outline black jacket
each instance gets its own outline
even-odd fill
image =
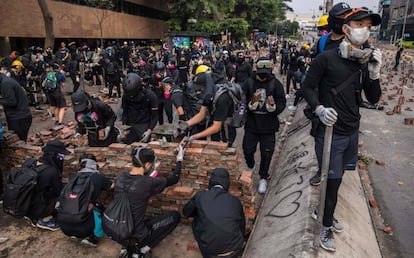
[[[342,58],[338,55],[338,49],[332,49],[321,53],[312,62],[304,83],[304,95],[306,100],[313,110],[320,104],[326,107],[332,107],[338,112],[338,119],[334,126],[334,133],[341,135],[350,135],[356,131],[359,127],[360,116],[359,111],[359,105],[361,101],[361,91],[363,90],[368,101],[373,104],[379,101],[381,94],[381,90],[379,80],[371,80],[368,75],[367,64],[362,65],[357,62]],[[335,96],[331,93],[331,89],[339,86],[343,82],[358,72],[351,84],[341,91]]]
[[[246,102],[249,103],[258,89],[264,89],[266,93],[266,97],[272,95],[274,99],[276,106],[276,111],[270,112],[266,109],[265,104],[261,105],[260,102],[257,110],[251,110],[248,108],[247,116],[247,120],[245,126],[245,130],[257,134],[268,134],[275,133],[279,128],[280,124],[277,115],[281,113],[285,109],[286,105],[286,100],[284,92],[283,86],[279,80],[277,80],[273,74],[269,74],[268,78],[262,82],[256,79],[252,79],[256,77],[255,75],[247,81],[246,96]]]
[[[198,192],[185,206],[183,210],[183,215],[187,217],[194,217],[192,226],[194,236],[198,243],[199,247],[203,254],[212,255],[220,254],[236,250],[242,247],[244,239],[245,227],[245,218],[242,204],[239,199],[233,196],[228,193],[229,183],[229,179],[227,171],[219,168],[214,170],[211,177],[208,191]],[[227,172],[227,177],[222,175]]]
[[[4,110],[7,120],[22,119],[27,118],[31,118],[32,116],[29,108],[28,99],[25,92],[21,86],[14,79],[10,78],[3,74],[0,74],[0,93],[1,97],[0,99],[0,103],[4,108]]]

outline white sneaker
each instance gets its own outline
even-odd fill
[[[289,93],[288,95],[287,93],[285,96],[286,99],[289,99],[290,97]]]
[[[267,189],[267,180],[265,179],[260,179],[258,190],[258,193],[261,194],[265,194],[265,193]]]

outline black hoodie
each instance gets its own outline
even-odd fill
[[[4,111],[7,118],[9,120],[29,118],[32,117],[31,113],[29,108],[28,99],[25,92],[18,82],[13,79],[8,77],[5,75],[0,73],[0,93],[1,97],[0,100],[0,105],[4,106]]]
[[[209,183],[209,190],[197,193],[185,206],[183,210],[183,215],[187,217],[195,217],[192,226],[194,236],[198,243],[200,249],[204,255],[217,255],[240,249],[243,245],[245,229],[245,218],[242,204],[239,199],[229,194],[228,191],[230,183],[229,175],[226,169],[222,168],[217,168],[213,170]]]

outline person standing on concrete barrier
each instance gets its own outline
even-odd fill
[[[110,106],[97,98],[91,97],[86,92],[74,92],[71,97],[75,119],[78,124],[77,132],[75,137],[78,137],[87,133],[89,146],[94,147],[105,147],[117,141],[117,137],[119,133],[118,129],[113,126],[116,120],[116,115]]]
[[[325,126],[333,126],[333,133],[326,193],[326,200],[324,206],[323,224],[320,233],[320,243],[323,248],[329,251],[336,251],[336,246],[332,231],[343,231],[343,227],[338,230],[338,223],[333,217],[337,201],[338,191],[342,181],[342,177],[345,169],[355,169],[358,151],[358,138],[360,118],[359,109],[362,90],[370,103],[375,103],[379,101],[381,94],[381,90],[379,81],[382,58],[381,50],[374,48],[363,48],[363,44],[368,40],[372,26],[378,26],[381,22],[381,17],[365,8],[354,8],[344,16],[345,22],[342,28],[345,36],[338,49],[330,51],[325,51],[317,56],[312,63],[304,83],[305,98],[321,121],[315,139],[315,148],[319,166],[322,166],[323,147],[324,143]],[[312,217],[317,218],[315,212]]]
[[[153,91],[143,87],[143,79],[135,73],[128,73],[124,82],[124,94],[122,97],[122,102],[121,106],[123,111],[122,114],[122,124],[130,126],[129,132],[124,141],[126,144],[130,144],[136,141],[147,142],[151,139],[151,133],[158,121],[158,102],[157,97]]]
[[[245,228],[246,222],[242,204],[239,199],[228,193],[230,183],[229,172],[224,168],[215,168],[211,174],[207,191],[198,192],[183,208],[183,215],[186,217],[195,217],[192,224],[193,234],[204,258],[221,257],[238,257],[243,246],[245,233]]]
[[[280,81],[276,79],[272,72],[272,61],[262,57],[257,61],[256,66],[257,70],[253,77],[248,80],[246,92],[246,100],[248,104],[247,120],[245,126],[245,131],[243,141],[243,150],[246,163],[250,170],[254,170],[255,164],[254,155],[256,151],[257,144],[260,143],[261,161],[259,171],[260,178],[258,192],[263,195],[267,189],[267,180],[269,176],[268,172],[275,146],[275,134],[279,128],[279,121],[277,115],[281,113],[286,107],[286,100],[283,86]]]
[[[28,99],[24,90],[19,84],[18,82],[2,73],[0,73],[0,105],[3,106],[9,130],[13,130],[18,136],[20,140],[26,141],[30,127],[32,123],[32,117],[29,106]]]

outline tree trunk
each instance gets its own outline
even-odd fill
[[[45,38],[44,49],[45,49],[50,46],[53,49],[55,37],[54,35],[53,18],[53,17],[49,10],[46,0],[38,0],[39,5],[42,12],[45,26]]]
[[[101,49],[104,49],[103,34],[103,21],[99,21],[100,33],[101,38],[100,41],[101,45]]]

